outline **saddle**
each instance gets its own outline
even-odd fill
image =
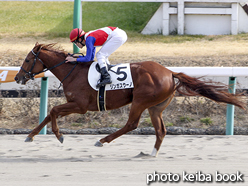
[[[99,64],[97,62],[93,62],[90,67],[88,73],[88,81],[90,85],[94,90],[98,91],[98,107],[100,111],[105,110],[106,110],[105,105],[105,101],[106,103],[105,97],[106,91],[123,89],[134,88],[131,72],[129,63],[113,65],[108,65],[108,71],[111,77],[112,83],[101,87],[98,89],[96,86],[98,81],[101,77]]]
[[[122,89],[133,88],[133,82],[129,63],[124,63],[126,64],[108,65],[108,71],[111,77],[112,83],[110,84],[105,85],[105,87],[106,91],[113,90]],[[97,83],[100,78],[101,75],[99,69],[100,71],[100,68],[97,62],[93,62],[90,67],[88,73],[88,81],[90,85],[94,90],[98,91],[98,88],[96,87]]]

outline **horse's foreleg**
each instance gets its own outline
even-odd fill
[[[39,134],[39,133],[42,129],[43,127],[44,129],[45,125],[47,125],[51,120],[50,113],[37,127],[32,130],[32,131],[28,136],[25,141],[26,142],[32,142],[34,138],[34,136]],[[63,114],[63,116],[69,115],[71,113],[66,113],[68,114]],[[63,138],[60,139],[63,140]]]
[[[109,135],[104,138],[103,138],[97,142],[96,142],[95,146],[99,146],[100,147],[104,145],[102,144],[106,142],[109,143],[120,136],[127,133],[128,132],[133,130],[137,128],[140,117],[142,113],[145,109],[142,109],[140,106],[140,105],[133,103],[130,111],[129,118],[125,126],[119,130]]]
[[[52,130],[55,135],[60,142],[63,143],[64,137],[63,139],[63,135],[59,132],[59,127],[58,127],[56,119],[60,116],[62,117],[68,115],[72,113],[82,113],[82,112],[78,106],[75,102],[67,102],[69,103],[65,103],[65,104],[53,107],[51,111],[50,112],[51,122],[52,126]]]
[[[52,130],[55,135],[60,142],[62,143],[63,141],[63,136],[60,132],[59,134],[59,130],[56,119],[60,116],[62,117],[68,115],[72,113],[81,113],[81,111],[77,105],[77,104],[73,102],[70,102],[65,104],[53,107],[49,115],[45,118],[41,124],[34,129],[33,130],[28,136],[25,141],[26,142],[31,142],[33,141],[33,137],[38,134],[41,130],[48,122],[52,121]]]
[[[25,141],[26,142],[32,142],[35,135],[39,134],[39,133],[46,124],[51,121],[51,118],[49,114],[36,128],[32,130],[32,131],[28,136]]]
[[[155,106],[148,108],[149,113],[151,118],[152,123],[155,129],[156,136],[156,140],[154,148],[151,154],[151,156],[152,156],[156,157],[158,153],[159,149],[166,134],[166,129],[163,122],[162,115],[163,110],[168,106],[174,96],[173,94],[172,96],[168,98],[168,99],[161,103]]]

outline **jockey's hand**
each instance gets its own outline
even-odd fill
[[[65,63],[67,63],[76,62],[77,60],[78,59],[72,56],[68,55],[65,60],[66,60]]]

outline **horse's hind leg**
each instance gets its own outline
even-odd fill
[[[151,156],[152,156],[156,157],[158,153],[159,149],[166,134],[166,129],[163,122],[162,115],[163,110],[168,106],[174,96],[174,94],[167,99],[163,102],[155,106],[148,108],[149,113],[151,118],[152,123],[155,129],[156,136],[156,140],[154,148],[151,154]]]
[[[99,146],[100,147],[104,145],[102,144],[106,142],[109,143],[113,140],[124,134],[128,133],[128,132],[133,130],[137,128],[142,112],[145,110],[145,106],[143,109],[140,105],[133,102],[131,108],[129,115],[129,118],[125,126],[119,130],[109,135],[104,138],[103,138],[96,143],[95,146]]]

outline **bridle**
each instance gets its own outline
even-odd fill
[[[21,69],[22,70],[26,73],[24,76],[25,79],[30,79],[34,80],[34,76],[43,72],[46,68],[46,67],[43,62],[38,56],[41,50],[41,47],[37,54],[36,55],[34,51],[33,50],[33,48],[31,52],[32,52],[32,53],[35,57],[35,58],[30,70],[28,71],[26,71],[22,66]],[[32,73],[32,71],[36,63],[37,59],[41,62],[45,69],[44,70],[37,73]],[[25,60],[25,62],[30,62],[27,60]]]
[[[39,51],[38,50],[37,55],[33,50],[33,48],[31,52],[35,57],[34,61],[30,70],[28,71],[26,71],[22,66],[21,68],[26,74],[24,76],[25,79],[30,79],[34,80],[34,76],[47,71],[50,70],[51,70],[65,63],[67,61],[65,60],[58,64],[53,66],[54,67],[47,68],[41,59],[38,57],[42,48],[42,46]],[[36,73],[32,73],[32,71],[36,63],[37,59],[41,62],[44,68],[42,71]],[[25,62],[29,62],[27,61],[25,60]]]
[[[26,71],[22,66],[21,69],[22,70],[27,74],[24,75],[24,79],[29,80],[29,79],[34,80],[34,76],[35,76],[41,73],[45,72],[49,70],[51,70],[65,63],[67,61],[65,60],[60,63],[53,66],[54,67],[47,68],[41,59],[38,57],[42,48],[42,46],[39,51],[38,50],[37,55],[33,50],[32,48],[31,52],[35,57],[35,58],[30,70],[28,71]],[[32,73],[32,71],[36,63],[37,59],[41,62],[44,68],[42,71],[36,73]],[[61,87],[63,81],[70,75],[75,68],[78,63],[77,62],[75,62],[71,64],[74,64],[74,66],[67,76],[61,81],[59,88],[60,88],[60,85]],[[26,59],[25,62],[28,62]]]

